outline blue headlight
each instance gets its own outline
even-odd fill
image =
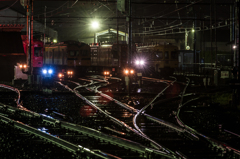
[[[52,74],[53,72],[52,68],[51,70],[50,68],[48,71],[49,74]]]
[[[45,69],[43,69],[43,74],[46,74],[47,72],[47,70]]]

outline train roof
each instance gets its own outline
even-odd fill
[[[57,43],[51,43],[53,42],[49,43],[46,43],[46,46],[62,46],[73,45],[77,45],[81,47],[84,46],[88,45],[89,46],[88,44],[82,42],[70,40],[69,41],[65,41]]]
[[[177,46],[173,45],[152,45],[148,46],[138,46],[137,49],[148,49],[161,48],[172,48],[176,47],[177,49]]]

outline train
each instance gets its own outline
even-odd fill
[[[88,44],[76,41],[67,41],[56,43],[46,43],[44,47],[42,42],[37,40],[33,40],[32,59],[32,65],[35,74],[41,74],[45,77],[54,77],[62,79],[65,78],[79,77],[88,74],[97,74],[111,76],[121,76],[126,75],[127,72],[136,73],[132,70],[139,70],[139,67],[141,67],[159,74],[169,73],[172,74],[174,69],[178,67],[178,50],[177,46],[169,45],[143,46],[136,46],[132,47],[132,61],[131,68],[129,68],[128,55],[128,44],[124,43],[116,44],[109,44],[105,43],[101,44],[97,43]],[[27,42],[22,36],[25,54],[27,54]]]
[[[126,44],[101,44],[97,43],[87,44],[81,42],[75,41],[64,41],[66,42],[54,43],[46,44],[45,46],[44,59],[43,57],[44,68],[51,68],[55,74],[55,76],[58,71],[58,77],[61,78],[67,77],[69,78],[74,76],[78,77],[83,76],[87,74],[96,74],[112,76],[116,76],[121,75],[124,69],[127,69],[128,45]],[[44,69],[47,73],[46,69]]]
[[[59,75],[57,76],[62,78],[67,76],[69,77],[78,76],[78,77],[85,74],[90,66],[91,66],[91,61],[90,46],[87,44],[81,42],[75,41],[66,41],[64,42],[56,43],[52,43],[46,44],[44,49],[45,49],[43,61],[44,63],[44,68],[50,68],[54,71],[55,75],[57,74]],[[45,70],[47,69],[42,69]]]
[[[132,61],[131,68],[129,68],[128,57],[128,44],[124,43],[117,44],[113,44],[103,43],[104,44],[94,43],[88,44],[76,41],[67,41],[56,43],[47,43],[44,48],[40,44],[42,42],[35,40],[33,46],[34,44],[34,50],[41,50],[41,56],[42,58],[37,58],[33,55],[33,63],[42,63],[36,60],[42,60],[43,65],[41,66],[43,71],[48,74],[47,68],[51,68],[52,72],[57,76],[62,78],[67,76],[68,77],[73,77],[74,75],[78,77],[91,73],[96,74],[107,75],[120,76],[124,75],[124,70],[131,69],[137,70],[139,66],[135,64],[137,63],[141,64],[141,60],[145,64],[145,68],[149,70],[149,68],[156,72],[163,74],[168,73],[173,74],[174,69],[178,67],[178,50],[177,46],[171,45],[160,45],[152,46],[136,47],[135,44],[132,48]],[[44,50],[44,53],[42,55],[42,49]],[[37,65],[33,65],[33,67],[37,67]],[[43,49],[37,48],[41,47]]]
[[[91,72],[97,73],[109,74],[116,76],[122,73],[123,70],[128,68],[128,45],[123,43],[124,44],[110,44],[104,43],[106,44],[92,43],[94,44],[90,44],[91,50]]]
[[[33,49],[31,50],[32,54],[32,66],[34,69],[38,68],[42,68],[43,66],[43,58],[44,48],[44,44],[43,42],[39,40],[33,39],[33,45],[32,43],[33,48],[32,46]],[[27,57],[28,47],[28,40],[26,35],[21,35],[23,46],[24,52]]]
[[[149,46],[140,46],[136,47],[137,54],[136,57],[140,58],[145,59],[145,64],[147,69],[159,74],[164,75],[169,75],[173,74],[174,70],[177,68],[178,68],[179,61],[178,56],[179,52],[178,51],[178,47],[173,45],[154,45]]]
[[[42,41],[35,39],[33,39],[32,42],[31,54],[32,58],[31,57],[32,72],[33,75],[40,75],[41,73],[42,68],[44,64],[43,62],[44,48],[44,44]],[[26,61],[22,64],[21,62],[18,66],[21,68],[16,68],[15,71],[15,78],[20,78],[25,79],[29,78],[27,76],[31,70],[29,69],[28,68],[27,63],[30,61],[27,61],[28,59],[29,44],[27,35],[21,35],[22,42],[25,55],[26,55]],[[35,78],[37,77],[32,77]]]

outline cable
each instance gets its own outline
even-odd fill
[[[6,10],[10,8],[15,4],[17,4],[15,3],[19,1],[17,0],[12,4],[12,5],[8,7],[1,10],[0,11],[2,11]]]
[[[79,1],[77,0],[72,4],[71,8]]]
[[[175,10],[164,15],[159,16],[154,18],[151,18],[154,20],[160,18],[164,17],[165,16],[173,13],[186,8],[197,3],[201,2],[203,0],[199,0],[199,1],[192,3],[181,8]],[[150,20],[149,21],[145,21],[145,22],[149,22]],[[144,22],[143,21],[143,23],[144,23]],[[151,20],[151,21],[152,21],[152,20]]]
[[[56,9],[55,9],[51,11],[46,12],[46,15],[47,13],[51,13],[57,10],[62,7],[66,4],[70,2],[68,1],[62,5]],[[33,15],[35,16],[44,15],[45,13],[40,13],[42,14]]]

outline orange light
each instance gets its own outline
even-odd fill
[[[58,75],[59,78],[62,78],[63,76],[62,72],[61,74],[60,72]]]
[[[127,70],[124,71],[126,75],[127,74],[130,72]]]
[[[19,67],[22,68],[23,66],[21,63]]]
[[[73,74],[73,71],[68,71],[67,74],[69,75]]]
[[[134,70],[131,70],[130,73],[133,74],[134,72]]]
[[[27,66],[25,63],[23,67],[26,68]]]
[[[108,76],[109,74],[109,72],[105,72],[107,73]]]

